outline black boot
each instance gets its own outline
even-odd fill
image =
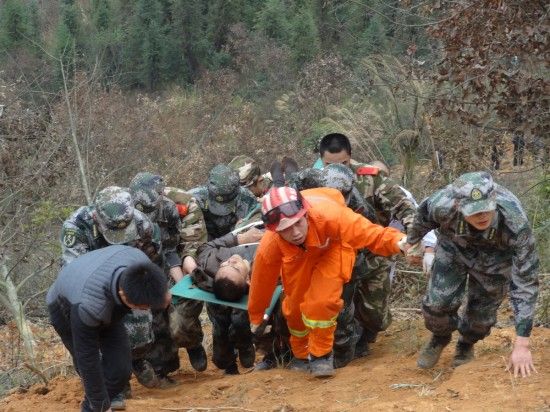
[[[310,356],[309,366],[310,372],[314,377],[322,378],[334,376],[335,372],[334,367],[334,361],[332,352],[330,352],[324,356],[318,357],[311,355]]]
[[[440,336],[432,335],[430,341],[423,347],[417,360],[417,367],[424,369],[432,368],[438,361],[444,348],[448,345],[451,339],[451,335]]]
[[[207,369],[207,358],[206,353],[202,345],[200,345],[194,348],[186,348],[188,354],[191,365],[195,370],[201,372]]]
[[[452,365],[453,367],[457,367],[469,362],[469,361],[473,360],[474,356],[474,344],[465,342],[460,340],[457,343]]]
[[[356,344],[355,349],[355,353],[354,358],[360,358],[368,355],[370,351],[369,352],[369,347],[368,343],[369,343],[368,337],[365,331],[364,330]]]

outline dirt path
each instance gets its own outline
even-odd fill
[[[372,348],[371,354],[339,370],[334,378],[323,380],[313,379],[302,373],[279,369],[270,371],[246,373],[236,376],[225,376],[211,364],[206,372],[195,375],[187,362],[185,352],[182,353],[182,368],[173,376],[181,385],[164,391],[146,389],[132,379],[133,398],[127,401],[127,411],[157,411],[161,410],[190,411],[332,411],[395,410],[414,411],[445,411],[466,410],[517,411],[550,410],[550,329],[535,328],[532,338],[532,348],[539,373],[527,379],[514,379],[503,369],[514,333],[512,329],[495,329],[490,337],[476,346],[476,360],[455,370],[450,367],[453,348],[446,349],[437,369],[422,371],[415,366],[415,353],[426,334],[419,322],[394,322],[390,329]],[[49,392],[43,395],[38,393],[44,388],[36,385],[23,394],[13,394],[0,401],[0,410],[10,412],[78,410],[82,392],[78,378],[56,378],[49,384]]]

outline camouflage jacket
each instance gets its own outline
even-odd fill
[[[356,162],[352,160],[351,165],[352,170],[356,173],[357,181],[355,185],[363,197],[367,202],[376,212],[377,218],[377,222],[383,226],[388,226],[391,220],[398,220],[405,228],[408,234],[413,221],[416,207],[412,201],[396,182],[379,171],[378,168]]]
[[[438,240],[452,242],[467,265],[481,272],[502,274],[510,277],[510,299],[514,310],[517,335],[528,337],[532,326],[535,304],[538,293],[538,271],[539,261],[532,232],[527,218],[518,199],[510,191],[495,183],[497,209],[495,217],[489,228],[484,231],[477,231],[467,224],[458,209],[458,203],[453,197],[453,187],[449,185],[428,197],[420,204],[408,237],[408,243],[413,244],[421,240],[424,235],[433,229],[437,230]]]
[[[176,205],[172,200],[165,196],[161,196],[160,203],[160,207],[152,213],[147,214],[150,220],[158,225],[160,229],[160,237],[165,265],[170,268],[178,266],[181,266],[182,260],[178,253],[178,249],[180,242],[181,225],[179,213]]]
[[[239,187],[240,192],[238,195],[236,204],[233,210],[228,214],[224,216],[219,216],[212,213],[208,208],[209,198],[207,187],[203,186],[189,190],[189,192],[196,200],[203,213],[209,240],[218,238],[228,233],[233,230],[238,221],[245,219],[245,220],[259,208],[259,204],[256,198],[247,188]]]
[[[203,214],[195,198],[189,193],[181,189],[173,187],[165,187],[164,194],[175,203],[179,214],[180,222],[180,227],[178,251],[182,258],[190,256],[196,259],[197,255],[197,250],[199,246],[207,241],[207,232]]]
[[[60,238],[62,250],[61,265],[63,266],[69,263],[77,257],[90,251],[99,249],[110,245],[100,232],[92,217],[94,206],[83,206],[74,212],[63,224]],[[156,224],[152,224],[148,217],[137,210],[134,210],[134,217],[140,237],[140,245],[136,240],[127,246],[137,246],[147,254],[155,263],[159,263],[158,255],[161,251],[160,230]]]

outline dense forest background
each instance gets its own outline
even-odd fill
[[[13,321],[25,333],[25,315],[34,318],[44,316],[44,294],[57,272],[60,247],[58,238],[61,222],[80,205],[91,203],[96,192],[109,184],[126,185],[136,172],[148,170],[164,174],[169,184],[188,189],[202,183],[213,164],[230,161],[237,154],[251,155],[267,170],[273,159],[290,154],[305,168],[315,160],[315,144],[326,132],[344,132],[353,140],[353,158],[364,161],[382,159],[392,166],[394,174],[419,200],[465,171],[486,169],[521,198],[531,220],[541,256],[543,274],[550,269],[550,183],[548,179],[549,121],[549,4],[542,1],[292,0],[0,0],[0,322]],[[32,347],[24,339],[15,343],[11,359],[16,371],[23,361],[36,365]],[[549,276],[540,277],[543,288],[537,314],[539,324],[550,325]],[[22,377],[9,371],[0,375],[0,393]]]

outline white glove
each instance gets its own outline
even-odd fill
[[[430,276],[435,256],[436,255],[432,252],[425,252],[423,258],[423,273]]]
[[[255,334],[258,329],[260,325],[250,324],[250,329],[253,335],[254,334]]]

